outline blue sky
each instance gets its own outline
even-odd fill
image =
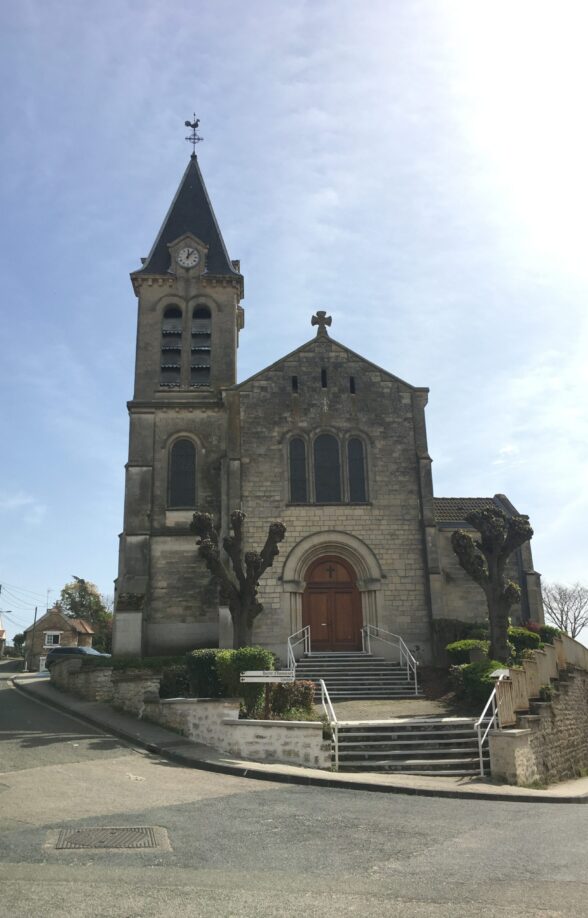
[[[132,393],[136,305],[128,274],[148,252],[188,160],[183,123],[195,111],[201,120],[199,160],[231,257],[240,259],[246,287],[246,326],[241,338],[238,375],[243,379],[311,337],[310,316],[319,307],[333,315],[332,336],[415,385],[431,387],[427,426],[437,496],[481,496],[504,492],[535,527],[534,564],[547,580],[586,580],[583,522],[588,514],[586,388],[588,262],[585,251],[588,198],[585,92],[588,66],[584,46],[588,12],[581,2],[422,0],[201,0],[194,2],[24,0],[2,6],[0,89],[4,117],[0,190],[2,283],[2,449],[0,453],[0,603],[9,635],[31,623],[34,603],[43,608],[75,573],[110,593],[116,572],[128,430],[125,403]]]

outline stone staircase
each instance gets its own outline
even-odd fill
[[[461,717],[421,717],[384,721],[338,722],[339,771],[365,771],[440,776],[477,775],[480,771],[477,733],[474,729],[475,718]],[[484,752],[485,765],[489,767],[489,754],[486,740]],[[335,750],[333,744],[333,764],[335,764]]]
[[[330,652],[307,654],[296,663],[296,680],[311,680],[318,684],[319,678],[324,680],[330,697],[333,702],[356,699],[396,699],[422,697],[419,693],[415,693],[414,681],[407,679],[406,669],[384,658],[361,652],[337,653]]]

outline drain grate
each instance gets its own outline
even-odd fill
[[[90,827],[92,828],[66,829],[61,829],[55,846],[58,849],[81,849],[92,848],[96,849],[111,848],[143,849],[148,848],[156,848],[160,846],[155,831],[152,827],[128,827],[124,828],[106,827]]]

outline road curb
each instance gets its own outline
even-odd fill
[[[428,788],[410,785],[393,785],[348,780],[342,777],[309,775],[286,772],[268,772],[258,767],[258,762],[248,765],[213,762],[205,759],[195,759],[158,743],[152,743],[131,732],[121,729],[87,713],[74,712],[67,704],[60,704],[56,699],[40,699],[25,685],[12,678],[8,680],[14,688],[31,698],[142,748],[150,753],[159,755],[176,763],[199,770],[270,782],[338,789],[449,799],[524,803],[575,804],[588,804],[588,795],[555,796],[547,794],[535,795],[494,793],[485,791],[463,791],[458,789]]]

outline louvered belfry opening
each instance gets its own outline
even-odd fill
[[[210,310],[206,307],[199,306],[194,309],[191,328],[191,351],[190,374],[190,385],[196,387],[210,385],[211,363],[211,336],[212,326]]]
[[[160,380],[160,386],[174,388],[180,386],[181,382],[182,325],[182,311],[177,305],[170,305],[165,310],[162,322],[161,347]]]

